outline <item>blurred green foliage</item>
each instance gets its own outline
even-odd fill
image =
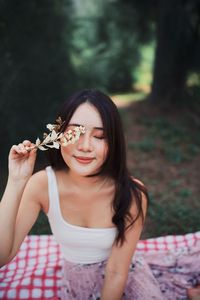
[[[132,89],[135,81],[135,70],[141,59],[141,46],[152,37],[153,29],[149,28],[146,33],[146,38],[141,40],[141,33],[138,29],[138,16],[133,5],[129,5],[118,2],[103,1],[104,3],[99,11],[94,10],[86,12],[82,15],[78,12],[73,19],[73,28],[70,53],[71,53],[71,60],[81,88],[83,86],[97,86],[103,90],[111,92],[126,92]],[[90,1],[90,6],[95,6],[94,2]]]

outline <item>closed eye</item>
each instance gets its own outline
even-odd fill
[[[94,136],[94,138],[101,140],[106,138],[103,136]]]

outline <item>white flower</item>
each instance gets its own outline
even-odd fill
[[[55,125],[51,124],[47,124],[46,126],[48,130],[49,129],[51,132],[55,127]]]
[[[63,123],[60,117],[56,120],[57,124],[48,124],[45,126],[49,129],[50,133],[49,134],[45,133],[44,134],[44,138],[42,142],[39,138],[36,139],[35,146],[27,149],[29,151],[34,148],[44,151],[48,150],[48,148],[52,148],[59,149],[61,145],[65,147],[66,146],[74,143],[79,139],[80,135],[85,133],[85,127],[83,126],[76,126],[73,130],[71,129],[65,132],[66,133],[60,132],[59,131],[60,129],[64,123],[64,121]]]

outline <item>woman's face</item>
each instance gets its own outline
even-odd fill
[[[108,151],[108,147],[107,142],[104,135],[104,131],[102,121],[99,113],[95,107],[89,103],[83,103],[77,108],[67,126],[66,131],[70,129],[74,129],[75,127],[80,125],[85,127],[85,133],[81,135],[78,141],[65,147],[61,145],[61,153],[63,158],[65,162],[68,166],[71,172],[75,173],[81,176],[85,176],[94,174],[99,171],[107,156]]]

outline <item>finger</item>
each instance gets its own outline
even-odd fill
[[[30,152],[35,148],[35,144],[28,140],[24,140],[22,144],[23,144],[24,148],[29,152]]]
[[[35,144],[31,144],[30,146],[26,146],[25,148],[27,152],[31,153],[35,153],[37,150],[37,146],[36,148]]]
[[[19,143],[18,146],[19,149],[24,149],[24,147],[23,143]]]
[[[13,145],[11,149],[11,153],[14,154],[21,154],[19,155],[23,154],[23,155],[27,153],[27,151],[24,147],[23,144],[19,144],[17,145]]]
[[[38,148],[34,145],[36,144],[31,144],[30,150],[27,151],[30,152],[30,155],[33,155],[37,152]]]
[[[24,146],[31,146],[32,142],[31,144],[31,141],[27,140],[24,140],[23,143]]]
[[[10,153],[13,153],[18,151],[17,145],[13,145],[10,150]]]
[[[19,149],[21,153],[27,153],[27,150],[24,144],[23,143],[19,143],[18,146]]]

